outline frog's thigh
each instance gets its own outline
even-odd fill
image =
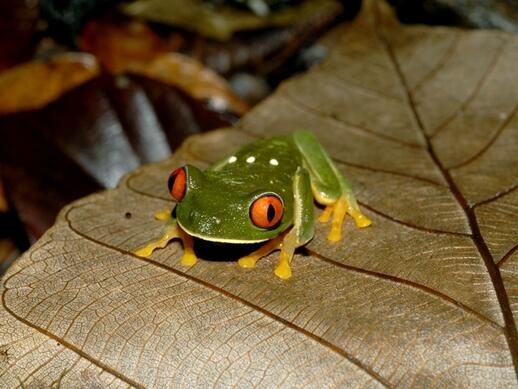
[[[304,159],[305,164],[308,168],[311,176],[311,183],[314,196],[317,202],[326,206],[318,221],[327,222],[333,215],[331,231],[327,238],[332,241],[337,241],[341,239],[341,232],[343,221],[347,213],[353,217],[358,227],[365,227],[371,224],[370,220],[362,214],[349,183],[345,177],[339,172],[336,166],[322,146],[311,132],[304,131],[300,131],[294,134],[294,140]]]
[[[285,237],[282,243],[279,263],[275,270],[275,274],[282,279],[287,279],[291,277],[291,269],[290,264],[294,254],[295,249],[311,240],[314,234],[314,219],[313,198],[311,192],[311,184],[308,172],[305,168],[299,167],[294,177],[293,183],[294,203],[293,227]]]
[[[311,187],[314,197],[318,203],[325,205],[330,205],[335,203],[341,195],[341,187],[336,173],[336,169],[332,160],[322,146],[311,132],[303,131],[298,131],[293,136],[294,141],[302,156],[310,175]]]

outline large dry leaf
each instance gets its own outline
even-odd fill
[[[338,29],[324,41],[333,48],[330,58],[318,68],[283,85],[276,94],[245,117],[236,129],[219,131],[189,139],[173,159],[135,171],[123,180],[119,188],[83,199],[64,209],[56,225],[26,254],[13,265],[3,280],[0,341],[7,353],[1,364],[0,377],[8,386],[40,384],[171,387],[220,385],[321,387],[325,385],[355,387],[515,387],[518,350],[514,315],[518,314],[517,191],[518,164],[517,81],[518,37],[499,32],[399,26],[384,5],[368,1],[356,23]],[[131,250],[161,233],[161,223],[153,220],[153,212],[170,206],[163,179],[171,168],[187,160],[202,166],[256,137],[289,132],[300,127],[312,128],[346,175],[350,177],[373,226],[359,231],[348,221],[343,242],[333,245],[326,241],[327,226],[319,226],[315,238],[293,260],[294,277],[286,283],[271,274],[277,255],[262,260],[256,269],[245,270],[228,261],[201,261],[190,269],[179,266],[181,246],[175,243],[145,259],[131,255]]]

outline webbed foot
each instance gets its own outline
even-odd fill
[[[342,231],[343,223],[347,214],[351,215],[355,221],[356,226],[359,228],[363,228],[372,224],[371,220],[361,212],[355,200],[348,200],[345,196],[341,196],[335,203],[327,206],[319,217],[319,221],[323,223],[328,222],[332,215],[332,220],[331,229],[327,237],[328,240],[335,242],[340,241],[342,237]]]
[[[193,247],[194,241],[192,237],[186,233],[180,228],[178,228],[179,232],[179,236],[182,241],[183,245],[184,251],[183,255],[179,263],[183,266],[192,266],[196,264],[198,260],[194,252]]]
[[[241,267],[246,268],[254,268],[258,260],[276,250],[280,249],[282,242],[284,238],[285,234],[282,234],[277,237],[269,241],[258,249],[250,254],[239,259],[237,264]]]
[[[154,218],[157,220],[164,221],[169,221],[167,220],[171,219],[171,212],[173,212],[169,209],[164,209],[164,210],[157,212],[154,214]]]
[[[149,257],[155,250],[163,248],[172,240],[177,238],[182,240],[184,251],[183,255],[180,261],[181,265],[186,266],[192,266],[197,263],[197,258],[193,250],[193,238],[180,228],[175,220],[171,220],[171,222],[165,226],[161,237],[134,251],[134,254],[141,257]],[[155,214],[155,218],[159,220],[169,220],[171,212],[167,210],[168,211],[162,211]]]
[[[284,280],[291,278],[292,274],[291,268],[290,265],[291,259],[286,252],[282,251],[281,252],[280,259],[279,263],[274,271],[275,275],[280,278]]]
[[[134,251],[134,254],[141,257],[149,257],[156,249],[163,248],[172,240],[180,237],[178,232],[178,228],[176,223],[166,226],[163,233],[161,237],[156,240],[150,242],[144,246]]]
[[[241,267],[246,268],[253,268],[255,267],[257,262],[260,258],[258,257],[252,257],[251,255],[240,258],[238,261],[238,265]]]

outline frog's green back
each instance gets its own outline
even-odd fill
[[[277,186],[279,183],[284,188],[285,183],[291,181],[295,172],[302,162],[301,154],[290,137],[272,137],[274,138],[261,139],[246,145],[227,158],[217,170],[213,171],[209,170],[206,174],[220,176],[223,180],[227,177],[239,178],[245,190],[251,191],[264,185],[267,178],[269,185]]]

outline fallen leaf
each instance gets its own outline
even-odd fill
[[[164,83],[175,86],[197,99],[207,101],[210,107],[217,111],[228,111],[233,112],[241,116],[249,109],[248,105],[233,93],[225,80],[213,71],[205,67],[197,61],[185,55],[177,53],[169,53],[158,57],[151,63],[137,71],[135,73],[144,75],[152,79],[158,80]]]
[[[121,6],[126,14],[187,29],[193,31],[209,38],[225,41],[229,40],[236,31],[253,30],[261,28],[290,26],[302,22],[318,13],[336,12],[342,8],[337,0],[307,0],[262,17],[246,11],[224,6],[216,7],[202,0],[139,0]]]
[[[344,25],[323,41],[332,48],[328,60],[317,68],[282,85],[275,94],[247,115],[236,127],[190,138],[172,159],[137,170],[126,177],[117,189],[91,196],[65,207],[54,227],[10,268],[3,281],[3,307],[0,319],[10,330],[0,334],[0,343],[11,350],[1,377],[8,386],[59,383],[66,387],[96,379],[96,385],[151,387],[264,386],[365,387],[516,387],[518,348],[514,315],[518,314],[517,231],[518,198],[517,125],[518,84],[514,75],[518,50],[518,37],[502,32],[399,26],[385,4],[366,0],[361,16],[351,25]],[[353,184],[365,212],[373,221],[371,228],[359,230],[348,220],[341,244],[330,244],[325,237],[329,227],[319,225],[314,239],[293,260],[293,279],[283,282],[271,274],[278,254],[263,259],[254,270],[241,269],[234,262],[203,260],[191,268],[180,267],[181,246],[175,242],[147,259],[136,257],[130,251],[160,234],[162,223],[153,220],[153,212],[172,206],[163,181],[173,167],[188,161],[202,167],[255,138],[289,132],[302,127],[312,129]]]
[[[79,40],[79,46],[81,50],[94,54],[107,70],[114,74],[118,74],[141,68],[151,61],[157,56],[169,49],[167,43],[151,30],[145,23],[133,20],[125,22],[120,22],[109,20],[93,20],[86,25],[82,31]],[[178,47],[171,47],[174,49]]]
[[[40,108],[57,98],[67,91],[99,75],[100,70],[97,62],[92,55],[84,53],[67,53],[55,57],[49,60],[35,60],[12,68],[0,73],[0,114],[4,114],[33,109]]]

